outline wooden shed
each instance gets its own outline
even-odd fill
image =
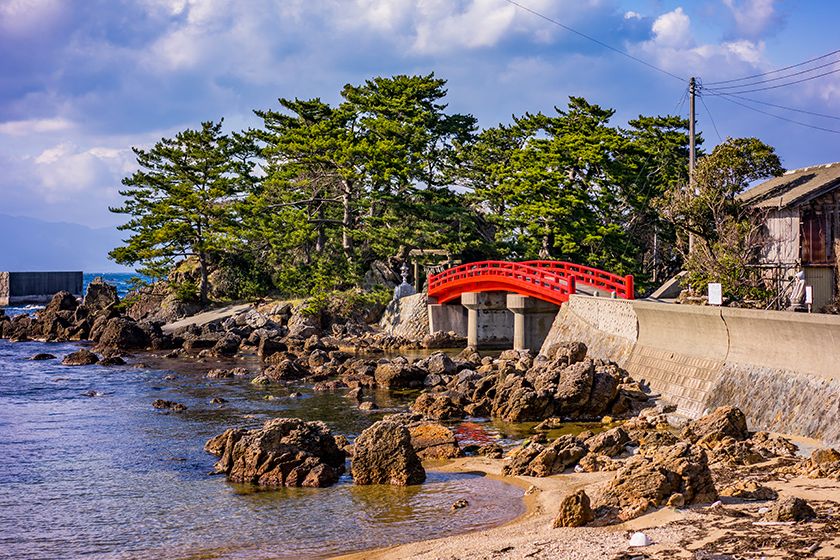
[[[739,195],[739,199],[757,209],[766,212],[767,241],[762,254],[762,265],[775,272],[779,278],[788,278],[800,270],[804,271],[806,284],[813,287],[813,308],[817,310],[834,301],[836,285],[835,279],[838,247],[835,242],[840,239],[840,162],[787,171],[784,175],[769,180],[750,189]]]

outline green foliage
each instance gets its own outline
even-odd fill
[[[671,190],[666,200],[668,215],[676,226],[692,234],[695,240],[694,246],[686,258],[689,285],[698,293],[703,293],[709,281],[723,284],[724,294],[736,300],[753,299],[764,300],[768,295],[762,279],[755,269],[764,240],[764,214],[742,204],[737,197],[751,182],[783,174],[784,170],[773,148],[754,138],[730,139],[716,147],[710,154],[700,159],[696,169],[694,189],[677,186]]]
[[[220,122],[203,122],[199,130],[186,130],[177,134],[174,139],[162,139],[149,150],[134,149],[140,169],[122,181],[125,188],[119,192],[125,199],[123,207],[111,208],[112,212],[129,215],[130,220],[118,229],[131,232],[126,244],[111,251],[110,258],[121,264],[140,264],[139,271],[154,278],[162,279],[179,258],[198,257],[201,273],[199,299],[206,303],[211,252],[225,249],[232,244],[242,197],[254,187],[255,181],[251,174],[253,167],[249,160],[254,145],[241,136],[230,137],[222,133]]]
[[[193,303],[199,300],[199,287],[197,283],[190,279],[184,279],[186,280],[170,283],[170,286],[175,297],[180,303]]]
[[[325,312],[334,316],[339,317],[368,316],[371,310],[384,308],[392,297],[391,291],[384,287],[380,286],[368,291],[355,288],[341,291],[337,290],[326,292],[318,292],[306,299],[301,309],[301,315],[318,316]]]

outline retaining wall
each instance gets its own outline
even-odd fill
[[[83,280],[83,272],[0,272],[0,305],[6,305],[20,303],[42,303],[48,301],[55,293],[66,290],[77,296],[82,296]]]
[[[752,428],[820,438],[831,444],[840,440],[840,317],[779,312],[679,305],[573,296],[558,314],[543,350],[557,342],[579,340],[587,344],[593,356],[615,360],[636,378],[645,380],[653,390],[678,407],[678,412],[695,419],[720,404],[736,405],[745,412]]]
[[[411,340],[422,340],[429,332],[429,326],[427,306],[427,295],[422,292],[413,295],[404,297],[398,300],[392,300],[388,305],[380,321],[380,327],[389,334]]]

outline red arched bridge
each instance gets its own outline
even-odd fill
[[[506,291],[532,297],[558,305],[568,301],[569,295],[581,291],[587,292],[602,291],[624,299],[634,299],[633,275],[620,276],[594,268],[561,261],[536,260],[519,262],[497,261],[479,261],[465,264],[428,276],[428,295],[443,304],[456,299],[466,292]]]

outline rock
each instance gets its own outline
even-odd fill
[[[156,409],[170,410],[176,412],[182,412],[187,410],[186,406],[180,403],[175,402],[162,399],[156,399],[151,405]]]
[[[42,361],[56,359],[56,356],[48,353],[38,353],[29,358],[30,360],[35,361]]]
[[[105,282],[101,277],[96,277],[88,286],[83,300],[83,304],[94,313],[114,307],[119,304],[119,299],[116,286]]]
[[[65,356],[62,361],[62,364],[68,366],[78,366],[91,365],[95,364],[99,361],[99,357],[91,351],[85,349],[81,349],[77,351]]]
[[[369,411],[376,410],[379,408],[374,402],[368,401],[364,401],[366,402],[361,402],[358,406],[359,410]]]
[[[285,352],[288,350],[288,346],[282,341],[266,337],[260,337],[257,352],[258,352],[258,356],[264,360],[277,353],[281,352]]]
[[[561,428],[564,424],[563,418],[555,417],[547,418],[532,428],[535,431],[550,431],[555,430]]]
[[[420,460],[452,459],[461,455],[460,448],[453,432],[443,425],[432,422],[422,422],[408,426],[412,444]]]
[[[622,467],[622,463],[611,458],[605,455],[600,455],[593,453],[589,453],[582,458],[581,458],[576,467],[575,470],[579,472],[593,472],[616,471]]]
[[[345,396],[356,401],[357,402],[361,402],[363,396],[364,396],[363,390],[361,387],[357,387],[347,392]]]
[[[727,486],[719,491],[720,496],[732,497],[747,500],[755,500],[759,501],[774,500],[778,497],[777,492],[771,488],[761,485],[754,481],[749,480],[745,481],[742,480]]]
[[[210,452],[221,456],[215,467],[216,471],[225,474],[229,481],[275,487],[285,486],[324,487],[336,483],[344,470],[345,453],[337,445],[327,426],[322,422],[307,422],[293,418],[277,418],[266,422],[261,428],[249,430],[231,429],[210,440],[204,448]]]
[[[376,368],[374,375],[377,386],[389,389],[418,388],[422,386],[426,373],[421,369],[413,366],[404,360],[396,359],[392,361],[380,364]]]
[[[411,406],[411,410],[416,413],[421,414],[427,418],[435,420],[443,420],[461,418],[465,416],[464,410],[455,402],[451,396],[445,393],[422,393]]]
[[[379,421],[363,431],[356,440],[352,465],[352,473],[354,484],[361,485],[375,484],[410,485],[422,483],[426,477],[425,471],[411,443],[411,435],[406,427],[398,423],[389,421]]]
[[[722,406],[705,416],[687,425],[680,434],[680,438],[694,443],[701,442],[706,446],[711,446],[725,438],[729,437],[737,441],[746,440],[749,436],[746,419],[742,411],[732,406]]]
[[[292,392],[287,396],[290,398],[300,398],[304,395],[302,393],[298,392]]]
[[[466,507],[468,507],[469,503],[466,499],[460,499],[458,500],[452,504],[451,509],[452,510],[454,511],[458,509],[462,509]]]
[[[272,383],[272,381],[268,376],[264,375],[258,375],[253,379],[251,380],[251,384],[258,385],[268,385]]]
[[[213,354],[219,356],[233,356],[238,352],[242,341],[241,337],[233,333],[228,332],[223,335],[215,344],[212,349]]]
[[[212,404],[223,404],[227,402],[227,400],[221,397],[215,397],[210,400],[211,405]]]
[[[594,379],[594,363],[590,360],[584,360],[570,365],[562,371],[558,381],[554,397],[558,404],[560,416],[579,412],[589,400]]]
[[[504,448],[500,444],[496,443],[488,443],[480,446],[475,451],[476,455],[497,459],[501,459],[504,455]]]
[[[787,497],[777,501],[766,515],[764,520],[776,522],[794,522],[810,520],[817,516],[812,507],[804,500],[798,497]]]
[[[592,521],[594,517],[589,498],[583,489],[578,491],[565,497],[561,502],[558,513],[555,518],[553,524],[553,528],[564,527],[581,527]]]
[[[208,371],[206,375],[207,378],[216,379],[233,378],[234,374],[230,370],[218,368],[215,368]]]
[[[459,336],[456,332],[451,331],[449,332],[438,332],[425,336],[421,342],[421,347],[428,349],[453,348],[458,348],[466,346],[466,337]]]
[[[539,421],[553,414],[554,408],[554,403],[551,395],[544,392],[537,392],[528,382],[525,378],[512,375],[508,375],[497,388],[495,397],[492,404],[491,415],[509,422]]]
[[[630,443],[630,439],[626,431],[619,427],[617,427],[600,433],[585,440],[584,444],[591,453],[613,457],[621,454],[624,450],[626,445]]]
[[[143,349],[147,347],[149,343],[149,339],[148,335],[134,320],[124,317],[115,317],[108,320],[97,339],[99,348],[126,350],[132,350]]]
[[[117,366],[126,365],[125,361],[122,357],[118,356],[109,356],[111,357],[106,357],[99,361],[99,365],[104,366]]]
[[[573,364],[581,361],[586,357],[588,350],[585,344],[581,342],[568,342],[550,345],[546,356],[551,360],[562,360],[567,364]]]
[[[530,476],[543,477],[561,473],[582,458],[586,452],[586,448],[571,435],[562,435],[548,445],[533,442],[523,446],[514,451],[508,464],[504,466],[502,471],[504,475]]]
[[[301,366],[297,362],[287,359],[279,363],[268,367],[263,372],[264,376],[273,381],[286,381],[302,379],[308,375],[309,371]]]
[[[795,457],[798,451],[798,446],[794,444],[788,439],[782,436],[765,432],[757,432],[750,437],[749,442],[752,449],[759,454],[767,459],[775,457]]]
[[[457,366],[450,357],[442,352],[438,352],[431,355],[427,360],[427,364],[426,368],[429,374],[440,375],[451,375],[457,372]]]
[[[675,445],[656,449],[652,456],[647,456],[641,453],[630,458],[601,494],[596,503],[596,516],[607,521],[619,520],[624,521],[641,515],[651,507],[658,507],[666,503],[673,494],[679,493],[683,495],[686,504],[714,501],[717,496],[706,454],[701,448],[685,442],[681,442]]]

